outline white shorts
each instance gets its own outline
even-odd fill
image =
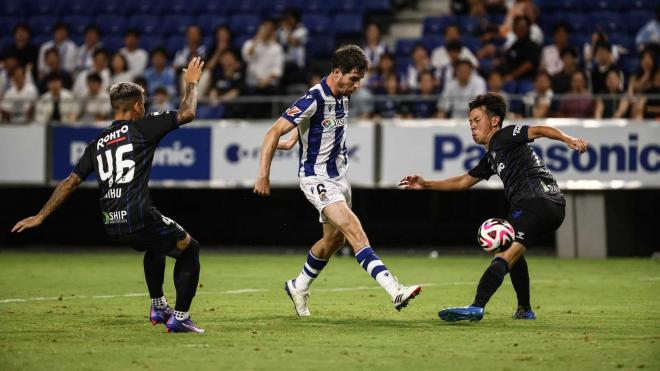
[[[319,219],[320,223],[327,223],[327,219],[322,210],[327,206],[334,203],[345,201],[350,209],[352,202],[351,189],[346,175],[338,178],[330,179],[325,177],[313,176],[300,178],[300,187],[306,197],[314,206],[318,210],[320,215]]]

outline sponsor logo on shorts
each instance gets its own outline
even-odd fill
[[[327,193],[325,186],[323,183],[319,183],[316,188],[319,195],[319,198],[321,202],[326,203],[329,201],[329,197],[328,199],[326,192]]]
[[[118,210],[120,211],[107,212],[103,212],[104,222],[106,225],[126,223],[128,222],[126,219],[128,212],[125,210]]]

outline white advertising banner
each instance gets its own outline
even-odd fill
[[[542,138],[531,143],[538,155],[542,158],[563,189],[576,189],[660,188],[660,123],[648,121],[638,122],[623,120],[598,120],[548,119],[531,121],[515,121],[526,125],[545,124],[558,127],[570,135],[586,139],[589,143],[588,151],[581,155],[560,142]],[[383,124],[381,187],[395,186],[404,175],[415,173],[430,178],[444,178],[465,173],[476,165],[485,152],[483,147],[474,143],[466,120],[398,120]],[[495,175],[487,182],[479,182],[478,187],[499,187],[503,185]]]
[[[212,156],[211,183],[215,187],[234,186],[252,187],[258,173],[261,148],[264,137],[272,122],[255,123],[238,122],[218,122],[213,126],[212,135]],[[347,144],[349,160],[348,176],[352,185],[369,187],[374,185],[374,142],[375,134],[374,125],[369,123],[351,123],[347,131]],[[270,180],[272,186],[298,186],[299,182],[298,173],[298,164],[299,152],[297,144],[293,149],[286,151],[276,151],[272,162]]]
[[[44,184],[46,171],[45,159],[46,143],[46,128],[42,125],[13,126],[7,125],[0,125],[0,184]]]

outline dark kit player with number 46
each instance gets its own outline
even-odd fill
[[[169,132],[194,119],[197,105],[197,87],[204,62],[199,58],[193,58],[184,70],[185,88],[179,111],[167,111],[145,116],[143,89],[134,83],[120,82],[110,87],[110,98],[115,120],[98,137],[87,146],[82,157],[70,175],[58,185],[40,212],[17,223],[11,232],[19,232],[38,226],[73,193],[86,177],[95,171],[100,189],[100,205],[106,232],[118,243],[128,245],[139,251],[144,251],[144,272],[151,299],[150,321],[154,324],[165,323],[168,332],[205,332],[191,321],[188,312],[198,284],[200,268],[199,259],[199,243],[174,221],[160,214],[151,201],[148,185],[155,150],[162,138]],[[176,304],[174,309],[170,308],[163,293],[163,286],[166,255],[176,259],[174,270],[174,282],[176,290]]]
[[[473,304],[466,307],[445,308],[439,312],[440,319],[451,322],[463,320],[480,321],[484,314],[484,307],[503,281],[508,272],[518,298],[518,308],[513,315],[513,319],[536,319],[530,303],[529,277],[527,263],[523,255],[526,250],[538,242],[538,238],[559,228],[564,218],[565,199],[554,178],[529,144],[537,138],[548,138],[564,142],[569,147],[582,153],[587,150],[587,141],[570,136],[558,129],[542,125],[535,126],[515,125],[502,126],[507,106],[502,96],[491,92],[477,97],[469,103],[469,124],[474,142],[484,146],[487,151],[477,166],[465,174],[442,180],[427,180],[418,175],[405,176],[399,184],[405,189],[451,191],[465,190],[495,174],[501,178],[509,207],[506,219],[516,230],[515,240],[509,248],[497,254],[481,278]]]

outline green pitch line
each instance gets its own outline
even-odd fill
[[[314,283],[311,296],[311,318],[298,318],[282,288],[284,280],[298,274],[305,256],[232,255],[202,254],[201,284],[191,312],[196,322],[207,330],[206,334],[166,334],[163,327],[152,327],[147,318],[148,303],[139,254],[34,254],[0,253],[0,370],[47,369],[163,369],[167,370],[270,369],[420,369],[501,370],[505,369],[558,370],[660,369],[660,261],[629,259],[576,261],[545,258],[528,258],[532,284],[532,301],[539,320],[522,322],[509,319],[515,305],[515,296],[508,277],[489,305],[485,319],[479,323],[444,324],[437,317],[437,311],[445,306],[470,304],[475,286],[490,259],[441,257],[437,259],[393,257],[384,252],[379,255],[402,283],[427,283],[421,295],[400,313],[393,309],[388,298],[352,258],[335,258]],[[170,259],[165,288],[170,302],[174,301]]]

